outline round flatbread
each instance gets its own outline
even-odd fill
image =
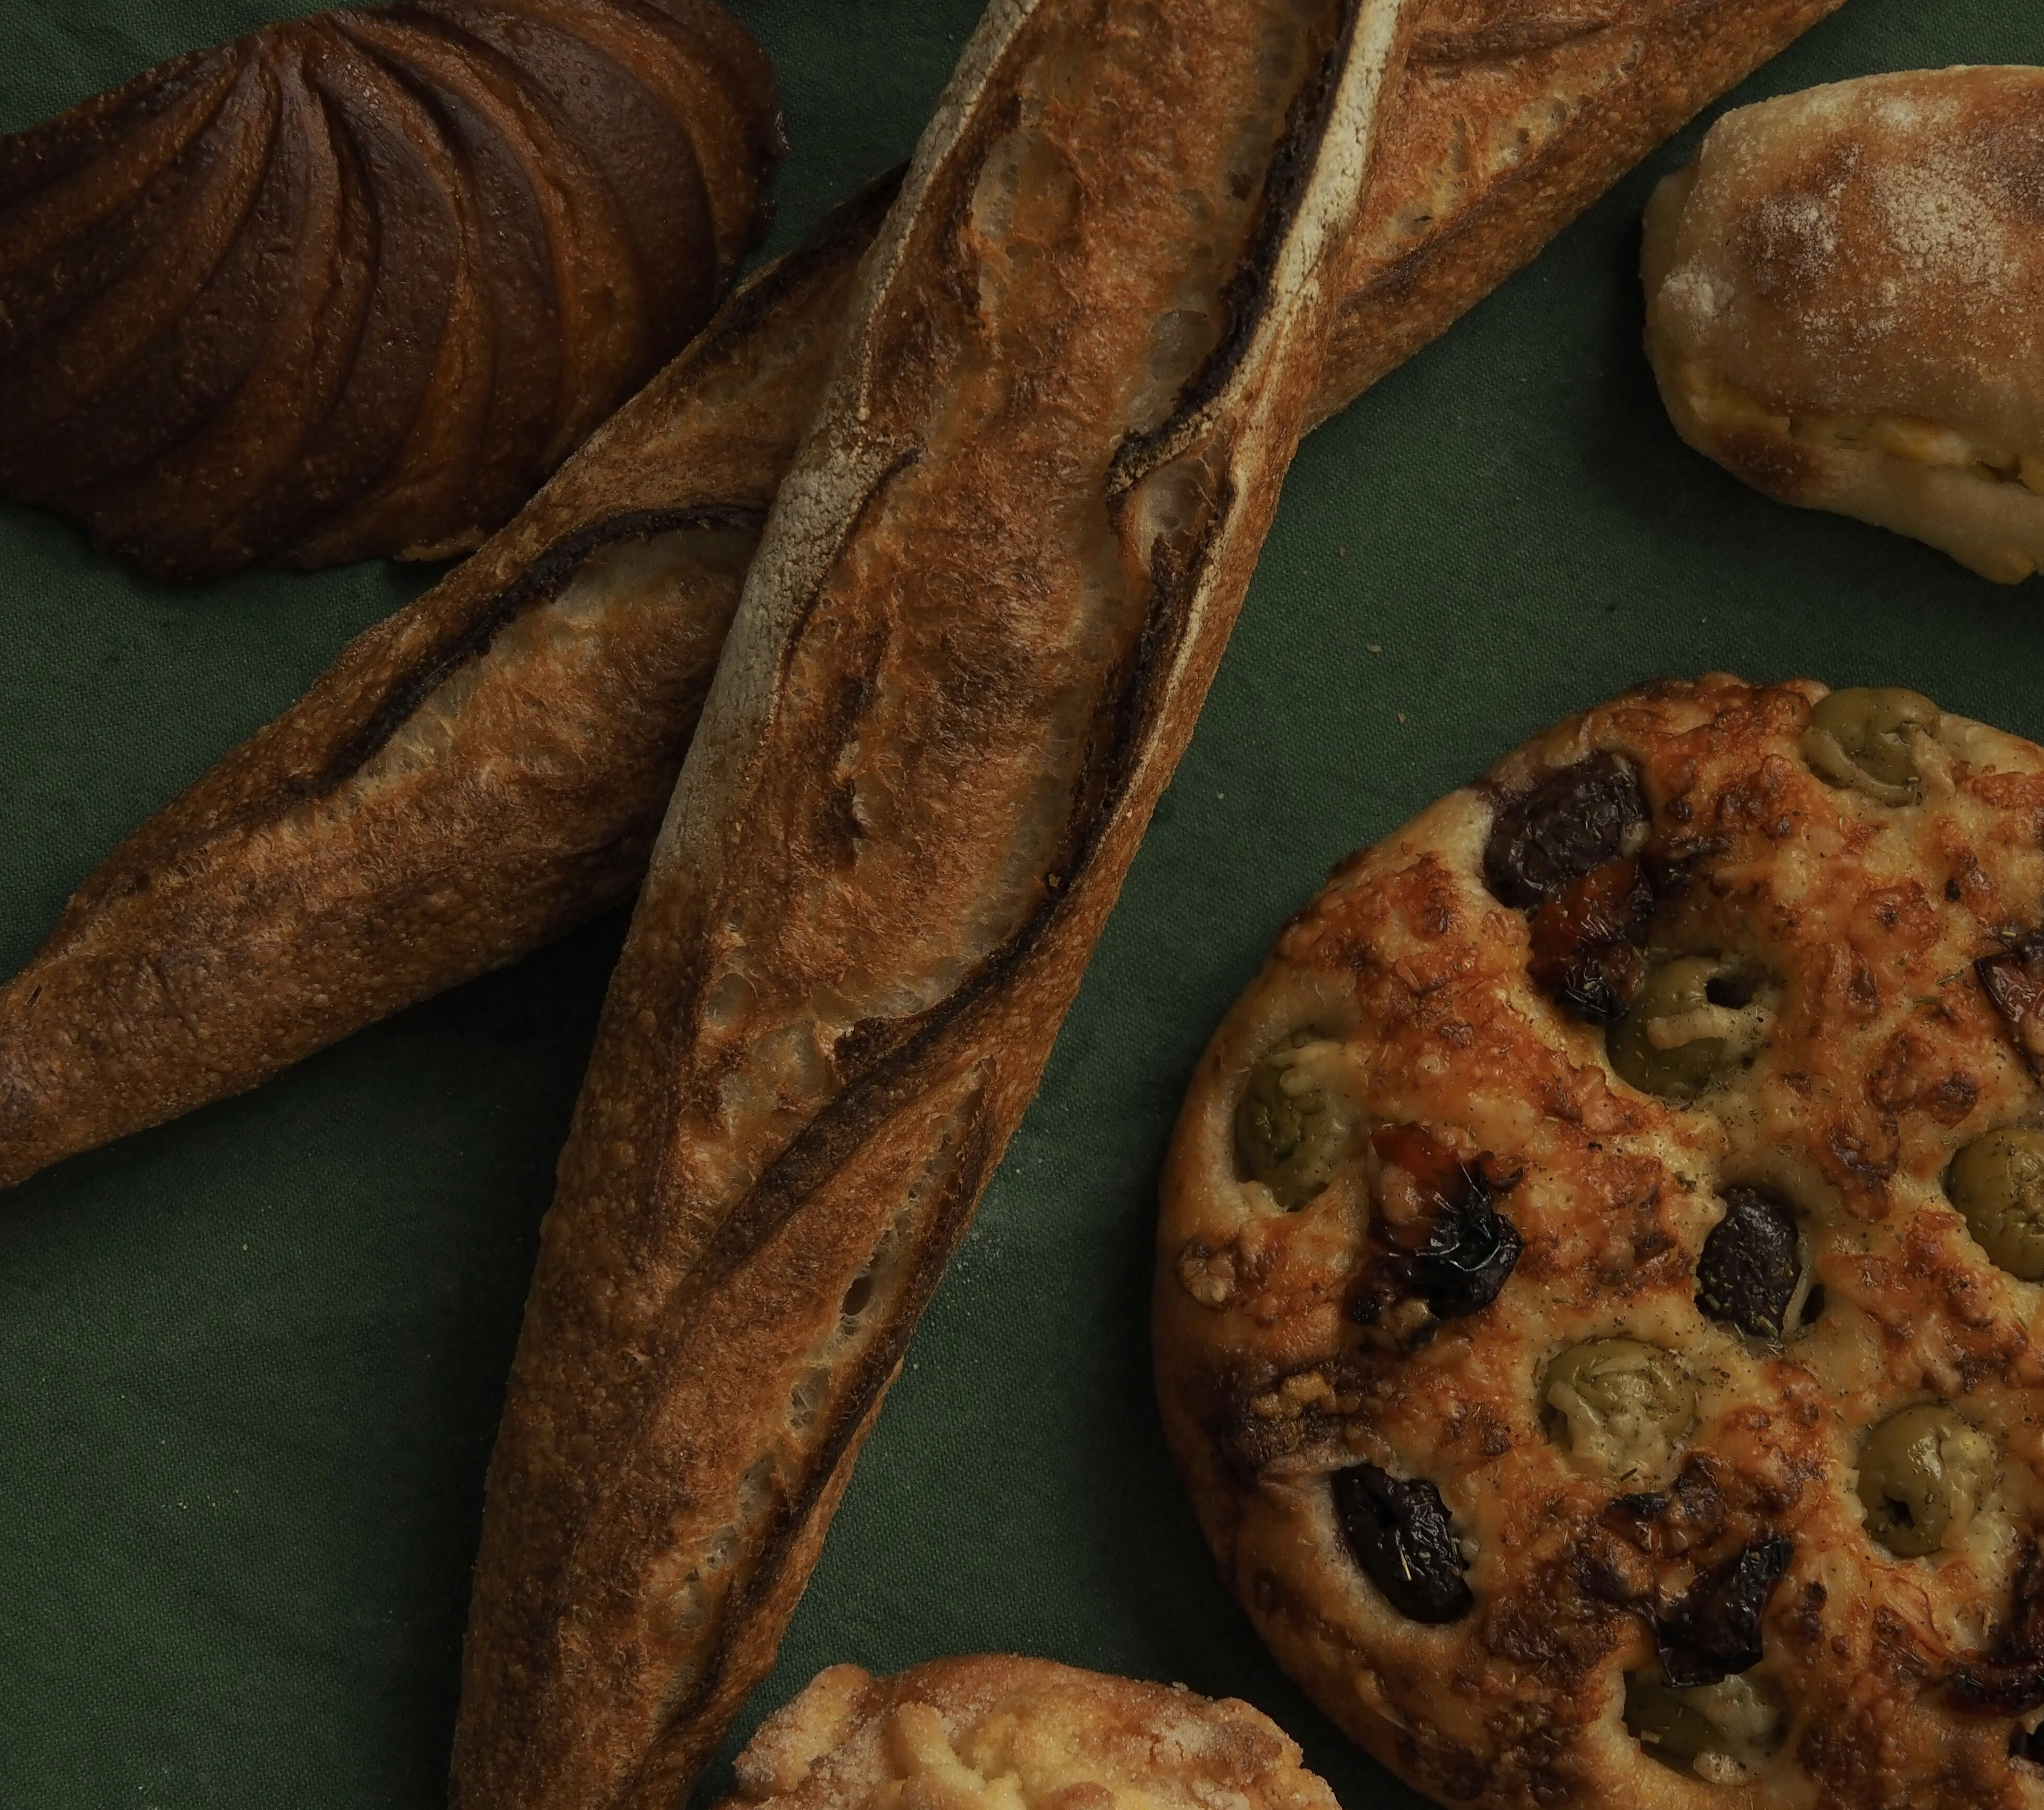
[[[1204,1699],[1186,1689],[1108,1676],[1034,1659],[983,1656],[937,1660],[879,1680],[853,1664],[830,1667],[762,1725],[736,1761],[737,1790],[719,1810],[1339,1810],[1327,1784],[1301,1766],[1299,1748],[1262,1714],[1241,1701]]]
[[[1165,1169],[1155,1304],[1157,1375],[1166,1432],[1225,1580],[1285,1666],[1380,1761],[1448,1803],[1598,1810],[2038,1810],[2044,1800],[2044,1560],[2040,1560],[2044,1222],[2044,751],[1904,692],[1753,686],[1723,676],[1643,688],[1550,731],[1336,872],[1292,924],[1201,1060]]]

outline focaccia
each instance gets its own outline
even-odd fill
[[[139,830],[84,884],[37,957],[0,992],[0,1187],[56,1160],[256,1085],[294,1061],[428,995],[520,957],[629,894],[641,876],[766,511],[820,393],[852,275],[899,178],[887,178],[728,303],[705,336],[613,420],[507,529],[438,587],[352,645],[304,699]],[[1436,1],[1424,12],[1378,182],[1350,240],[1339,310],[1311,413],[1322,417],[1447,325],[1689,114],[1831,8],[1836,0]]]
[[[647,1810],[678,1800],[767,1665],[913,1325],[1024,1108],[1157,798],[1186,741],[1247,585],[1308,408],[1374,140],[1417,6],[1401,0],[996,0],[966,51],[861,274],[830,390],[774,504],[614,976],[548,1216],[486,1486],[452,1769],[455,1810]]]
[[[1931,543],[1988,578],[2015,583],[2044,563],[2044,69],[1969,67],[1870,77],[1740,109],[1716,123],[1693,164],[1662,183],[1649,205],[1643,257],[1650,353],[1664,399],[1684,439],[1777,500],[1846,514]]]
[[[1155,1354],[1165,1429],[1224,1580],[1281,1663],[1376,1758],[1443,1802],[1493,1810],[2038,1810],[2044,1806],[2044,1290],[2043,750],[1900,692],[1752,686],[1723,676],[1644,688],[1558,727],[1347,862],[1290,925],[1200,1061],[1166,1160],[1155,1279]]]

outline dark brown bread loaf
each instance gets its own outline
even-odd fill
[[[965,55],[861,273],[828,392],[776,500],[649,869],[563,1157],[489,1477],[452,1773],[456,1810],[646,1810],[678,1802],[773,1654],[857,1450],[929,1293],[1021,1113],[1228,638],[1310,405],[1370,156],[1418,0],[996,0]]]
[[[644,869],[763,516],[819,394],[854,266],[876,229],[892,186],[848,205],[796,257],[734,297],[709,334],[588,443],[517,521],[436,589],[357,642],[303,700],[133,835],[83,888],[36,960],[0,993],[0,1187],[54,1161],[244,1089],[390,1012],[524,953],[630,893]],[[1481,39],[1455,0],[1434,0],[1400,90],[1380,174],[1350,247],[1343,299],[1312,412],[1325,415],[1383,370],[1388,354],[1435,333],[1682,118],[1827,10],[1835,0],[1731,0],[1625,10],[1616,22],[1559,34],[1529,0],[1493,0]],[[498,331],[552,344],[543,272],[521,260],[547,238],[535,211],[490,268]],[[637,536],[666,523],[658,563],[618,573],[600,607],[570,582],[591,552]],[[157,109],[171,136],[229,79],[224,52],[160,83],[183,98],[108,102]],[[509,148],[476,166],[490,207],[513,207],[524,197]],[[1530,133],[1523,158],[1497,148],[1449,186],[1445,144],[1508,148]],[[416,36],[449,91],[463,65],[443,39]],[[357,15],[361,36],[399,33],[394,15]],[[478,84],[462,117],[481,122],[491,91]],[[539,431],[507,416],[501,438]]]
[[[433,558],[474,547],[515,512],[562,458],[705,324],[765,223],[764,185],[781,146],[771,67],[743,28],[708,0],[421,0],[404,7],[315,15],[164,66],[41,127],[0,140],[0,490],[58,512],[157,575],[211,577],[260,559],[307,566],[381,554]]]

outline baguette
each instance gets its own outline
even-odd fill
[[[845,206],[801,251],[739,293],[697,343],[597,434],[512,524],[431,592],[353,644],[298,706],[228,757],[115,851],[79,892],[34,961],[0,992],[0,1188],[57,1160],[244,1090],[390,1013],[523,955],[631,894],[674,784],[757,531],[820,388],[855,264],[882,217],[897,176]],[[1351,240],[1339,312],[1312,416],[1323,418],[1454,320],[1668,132],[1835,6],[1839,0],[1727,0],[1557,10],[1549,0],[1434,0],[1400,90],[1380,178]]]
[[[1409,0],[996,0],[964,54],[863,270],[830,389],[773,509],[614,976],[550,1211],[488,1482],[452,1765],[456,1810],[668,1805],[680,1801],[772,1655],[856,1452],[936,1280],[1027,1102],[1156,800],[1186,741],[1239,605],[1310,404],[1385,96],[1418,8]]]

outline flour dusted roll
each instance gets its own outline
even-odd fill
[[[1662,183],[1649,206],[1643,260],[1650,353],[1665,401],[1685,440],[1780,501],[1842,513],[1927,541],[1991,580],[2018,582],[2044,563],[2044,68],[1965,67],[1869,77],[1740,109],[1714,126],[1694,164]]]

